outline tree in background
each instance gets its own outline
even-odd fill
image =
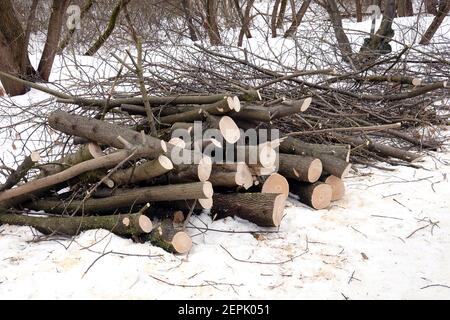
[[[48,81],[52,64],[56,55],[63,22],[63,17],[70,0],[54,0],[52,3],[52,10],[47,30],[47,38],[37,72],[32,66],[29,59],[28,52],[29,39],[38,3],[38,0],[33,0],[28,16],[27,25],[24,29],[18,18],[11,0],[0,0],[0,57],[0,70],[24,78],[35,81],[40,80]],[[13,81],[4,77],[0,77],[6,92],[12,96],[23,94],[29,89],[23,84]]]

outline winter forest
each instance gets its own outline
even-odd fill
[[[245,299],[268,300],[450,299],[450,131],[450,0],[0,0],[0,299]]]

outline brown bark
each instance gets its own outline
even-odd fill
[[[430,25],[422,37],[419,43],[424,45],[429,44],[432,38],[442,23],[445,18],[448,14],[450,10],[450,1],[446,0],[448,1],[441,1],[439,8],[435,17]]]
[[[427,13],[435,15],[437,14],[438,10],[437,11],[438,5],[438,0],[425,0],[426,10]]]
[[[287,5],[287,0],[281,0],[280,7],[280,9],[278,13],[276,25],[276,28],[280,28],[281,29],[283,27],[284,21]],[[295,7],[293,10],[295,11]]]
[[[355,0],[356,12],[357,22],[362,22],[362,16],[363,18],[362,11],[362,5],[361,0]]]
[[[13,6],[10,0],[0,0],[0,70],[20,77],[25,77],[34,78],[36,73],[32,67],[28,57],[28,43],[26,39],[26,35],[17,17]],[[23,94],[28,91],[28,87],[23,83],[17,82],[0,74],[0,79],[7,94],[13,96]]]
[[[337,42],[338,42],[338,47],[341,53],[343,60],[347,62],[352,62],[353,52],[349,40],[343,28],[342,22],[342,18],[335,0],[326,0],[325,7],[330,17],[333,27]]]
[[[287,197],[281,194],[267,193],[231,193],[227,194],[216,194],[212,197],[214,203],[210,213],[217,215],[220,218],[231,216],[236,216],[250,221],[260,226],[267,227],[275,227],[280,225],[282,219],[286,198]]]
[[[34,210],[43,210],[48,213],[60,214],[65,213],[73,214],[74,212],[103,213],[113,212],[118,209],[153,202],[193,199],[207,199],[212,197],[213,193],[212,187],[209,182],[198,182],[191,183],[161,186],[156,186],[139,188],[128,190],[121,190],[117,189],[112,196],[103,198],[93,199],[89,199],[85,201],[75,200],[68,203],[64,203],[58,200],[38,200],[33,202],[25,203],[24,207]]]
[[[183,11],[187,24],[189,32],[190,38],[193,41],[198,41],[198,38],[196,29],[193,23],[192,5],[192,1],[190,0],[181,0]]]
[[[304,0],[299,10],[296,14],[295,18],[292,23],[288,30],[285,32],[284,36],[285,38],[292,37],[293,37],[297,30],[309,6],[311,2],[311,0]]]
[[[0,192],[10,189],[18,183],[25,177],[29,170],[33,168],[36,163],[37,162],[32,159],[32,156],[26,156],[25,158],[15,171],[14,171],[9,175],[4,184],[0,184]]]
[[[54,0],[52,6],[52,12],[49,21],[47,32],[47,36],[46,41],[42,55],[40,61],[38,68],[38,72],[43,80],[48,81],[56,54],[58,50],[59,41],[61,36],[62,27],[64,20],[64,15],[69,4],[71,0]]]
[[[12,214],[0,214],[0,224],[7,224],[23,226],[29,226],[33,227],[44,234],[59,235],[77,235],[84,231],[94,229],[103,229],[108,230],[117,235],[136,235],[150,233],[152,229],[152,224],[149,218],[139,213],[133,214],[102,216],[88,216],[66,217],[41,217]]]
[[[209,37],[211,45],[220,45],[222,41],[220,35],[220,33],[217,20],[217,1],[215,0],[206,0],[206,16],[205,27]]]
[[[115,7],[114,7],[105,30],[99,37],[92,46],[88,49],[84,55],[88,56],[92,56],[100,49],[110,36],[115,28],[117,21],[118,18],[121,11],[131,0],[118,0]]]

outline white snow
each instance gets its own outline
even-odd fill
[[[347,179],[347,193],[344,199],[336,202],[327,210],[313,211],[296,202],[287,208],[279,232],[254,236],[248,233],[224,233],[210,230],[202,234],[196,228],[188,229],[195,243],[188,256],[174,256],[148,244],[137,244],[102,230],[87,231],[72,240],[62,239],[33,243],[35,231],[30,228],[4,225],[0,227],[0,298],[15,298],[36,299],[40,298],[151,299],[173,298],[178,299],[196,298],[303,299],[344,299],[344,295],[351,299],[450,299],[450,276],[450,166],[450,153],[428,156],[423,164],[425,170],[398,166],[393,172],[360,168],[359,173]],[[229,231],[262,230],[248,221],[230,218],[212,222],[207,214],[191,219],[197,227]]]
[[[0,299],[22,298],[27,299],[51,298],[138,299],[244,298],[255,299],[450,299],[450,152],[439,153],[430,153],[421,164],[423,169],[387,166],[391,171],[355,166],[359,171],[346,179],[347,193],[344,199],[336,202],[327,210],[313,211],[294,200],[285,210],[285,215],[278,233],[263,233],[276,230],[264,229],[239,218],[214,221],[205,213],[191,220],[199,229],[188,229],[194,241],[193,250],[186,256],[175,256],[148,244],[139,244],[116,236],[104,230],[92,230],[72,239],[52,239],[38,242],[34,241],[39,233],[31,228],[5,225],[0,226]],[[2,161],[11,166],[13,158],[42,148],[39,142],[42,133],[32,132],[33,139],[24,148],[17,136],[17,130],[31,130],[25,122],[14,131],[5,126],[33,116],[33,112],[41,113],[55,107],[50,103],[42,111],[35,109],[28,111],[19,107],[49,99],[48,95],[33,90],[24,96],[1,101],[1,143]],[[266,40],[262,33],[244,44],[250,51],[276,59],[286,53],[286,64],[302,69],[320,67],[320,61],[296,61],[294,55],[288,54],[294,46],[294,41],[279,38]],[[80,58],[84,69],[69,68],[69,74],[64,66],[70,59],[66,57],[64,63],[58,58],[51,78],[66,84],[81,77],[104,78],[115,75],[115,60],[109,66],[93,58]],[[369,31],[370,21],[345,25],[350,29]],[[414,19],[395,19],[399,23],[414,24]],[[420,21],[421,31],[429,23],[430,17]],[[354,34],[352,40],[362,42],[362,36]],[[94,92],[103,88],[88,88]],[[255,231],[259,235],[253,235],[247,231]],[[411,41],[417,36],[409,34]],[[313,52],[316,48],[304,48]],[[448,17],[444,25],[448,28]],[[15,139],[15,150],[11,147]]]

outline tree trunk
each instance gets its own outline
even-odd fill
[[[10,0],[0,0],[0,70],[17,76],[18,77],[35,78],[36,73],[31,64],[28,57],[28,43],[26,40],[26,35],[17,17],[13,6]],[[26,93],[29,89],[24,83],[20,83],[4,76],[0,76],[0,79],[7,94],[11,96],[20,95]]]
[[[279,10],[277,18],[276,27],[277,28],[281,29],[283,27],[285,15],[286,10],[287,6],[287,0],[281,0],[280,6],[280,10]]]
[[[251,15],[251,10],[255,1],[256,0],[247,0],[247,5],[244,14],[244,19],[243,23],[238,39],[238,46],[241,47],[243,43],[243,38],[245,34],[250,34],[250,26],[252,18]]]
[[[190,0],[181,0],[182,5],[184,13],[188,28],[190,36],[191,41],[198,41],[197,32],[195,27],[193,23],[192,10],[192,1]]]
[[[349,40],[343,28],[342,22],[342,18],[335,0],[326,0],[326,4],[325,7],[330,17],[338,44],[338,47],[341,53],[343,60],[347,62],[352,62],[353,52]]]
[[[52,6],[52,12],[49,21],[47,32],[47,36],[46,41],[42,55],[40,61],[38,68],[38,72],[43,80],[48,81],[56,54],[58,50],[59,41],[61,36],[62,27],[64,20],[64,15],[69,4],[71,0],[54,0]]]
[[[448,14],[450,10],[450,1],[446,0],[448,1],[441,1],[438,11],[435,17],[423,36],[422,37],[420,41],[420,44],[424,45],[429,44],[432,38],[439,27],[442,23],[445,18]]]
[[[272,12],[271,19],[271,28],[272,38],[278,37],[277,36],[277,18],[281,0],[275,0],[275,1]]]
[[[355,0],[356,12],[357,22],[362,22],[363,15],[362,14],[362,7],[361,0]]]
[[[221,43],[221,39],[218,25],[217,20],[217,1],[215,0],[206,0],[206,16],[205,27],[207,31],[210,41],[211,45],[220,45]]]
[[[0,224],[7,224],[23,226],[29,226],[33,227],[42,233],[48,235],[67,235],[72,236],[77,235],[84,231],[94,229],[103,229],[108,230],[115,234],[129,236],[150,233],[152,229],[152,223],[149,218],[139,213],[134,214],[117,215],[103,216],[50,217],[41,217],[12,214],[0,214]]]
[[[115,28],[117,20],[121,11],[131,0],[119,0],[113,10],[108,22],[108,24],[105,30],[95,42],[86,52],[84,55],[89,56],[93,56],[103,45],[107,40],[112,33]]]
[[[240,7],[239,0],[233,0],[234,6],[238,14],[239,18],[241,22],[241,27],[244,25],[245,21],[241,6]],[[245,30],[246,33],[245,34],[247,38],[251,38],[252,36],[250,32],[250,30]]]
[[[299,10],[296,14],[295,18],[292,23],[288,30],[285,32],[284,36],[285,38],[292,37],[293,37],[299,26],[311,2],[311,0],[305,0],[302,4]]]

